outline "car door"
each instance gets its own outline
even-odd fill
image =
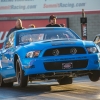
[[[14,41],[14,33],[12,33],[5,42],[2,50],[1,57],[1,62],[2,70],[1,68],[2,71],[1,72],[3,77],[6,78],[14,77],[15,76],[15,72],[13,59],[13,55],[15,50]]]

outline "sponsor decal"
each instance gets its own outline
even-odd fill
[[[67,2],[69,3],[64,2],[62,3],[58,3],[52,4],[54,3],[49,4],[47,3],[46,5],[46,2],[43,6],[43,8],[64,8],[64,7],[68,8],[81,7],[85,7],[86,5],[86,3],[84,2],[78,3],[72,2],[74,3],[70,2],[72,3]]]
[[[73,68],[73,66],[72,62],[67,62],[69,63],[62,63],[62,69],[69,69]]]
[[[62,61],[67,61],[78,60],[82,60],[86,59],[84,60],[88,59],[87,56],[82,56],[84,57],[72,57],[68,58],[70,57],[66,58],[58,58],[50,59],[48,58],[47,60],[47,58],[42,61],[47,62]]]

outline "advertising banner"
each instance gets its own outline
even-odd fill
[[[45,13],[60,12],[78,12],[82,10],[83,8],[86,11],[97,11],[99,10],[100,12],[100,0],[0,0],[0,14],[27,14],[32,13],[30,14],[35,13]]]
[[[81,24],[81,32],[82,30],[81,34],[82,32],[81,36],[83,40],[87,40],[87,24],[85,23],[83,24]]]

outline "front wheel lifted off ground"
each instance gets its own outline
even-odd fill
[[[93,71],[88,75],[90,80],[94,82],[98,81],[100,78],[100,71],[94,70],[96,71]]]
[[[21,67],[20,61],[18,59],[16,62],[16,72],[18,85],[21,87],[26,87],[28,82],[28,76],[24,76],[24,72]]]
[[[73,80],[72,77],[64,77],[62,78],[57,80],[60,85],[71,84],[72,84]]]

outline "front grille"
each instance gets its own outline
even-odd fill
[[[68,61],[70,62],[66,61],[54,62],[44,62],[44,66],[46,70],[62,70],[75,69],[82,68],[86,68],[88,64],[88,60],[77,60],[73,61]],[[64,69],[62,65],[64,64],[68,64],[66,63],[72,63],[72,64],[71,68],[66,68]]]
[[[58,50],[59,52],[58,56],[59,55],[69,55],[73,53],[71,51],[73,48],[76,49],[76,53],[74,54],[86,54],[86,52],[84,48],[80,47],[63,47],[61,48],[54,48],[46,50],[44,54],[42,55],[45,56],[54,56],[54,52],[53,54],[54,50]]]

